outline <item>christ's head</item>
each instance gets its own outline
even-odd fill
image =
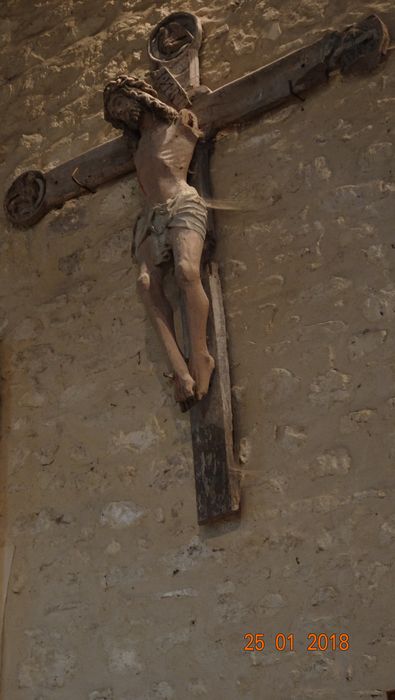
[[[143,111],[142,107],[139,103],[138,100],[127,96],[122,91],[113,91],[109,96],[105,108],[105,118],[118,128],[126,128],[133,131],[139,130],[139,125]]]
[[[111,81],[104,87],[104,116],[114,127],[139,133],[142,125],[142,118],[145,112],[149,112],[159,119],[169,122],[174,121],[178,115],[177,111],[159,100],[156,91],[145,81],[132,76],[121,75]]]

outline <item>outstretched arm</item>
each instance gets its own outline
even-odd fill
[[[229,124],[250,118],[273,108],[292,95],[296,95],[320,83],[327,81],[331,73],[338,70],[345,72],[356,64],[362,65],[368,69],[375,68],[386,53],[389,45],[389,36],[386,27],[376,15],[372,15],[341,32],[328,32],[320,39],[311,45],[296,51],[274,62],[204,95],[197,95],[193,104],[193,109],[198,118],[199,124],[208,136]]]
[[[387,52],[389,41],[388,30],[377,16],[372,15],[341,32],[329,32],[312,45],[299,50],[207,94],[196,93],[192,108],[207,139],[224,126],[250,118],[273,108],[292,95],[296,95],[320,83],[325,82],[334,70],[346,71],[357,64],[372,70]],[[95,148],[45,173],[38,171],[27,171],[15,180],[7,192],[4,203],[8,217],[15,226],[28,227],[38,222],[49,210],[62,206],[67,200],[95,190],[97,186],[135,170],[133,157],[136,149],[136,140],[131,136],[122,136]]]

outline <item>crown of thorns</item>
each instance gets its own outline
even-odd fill
[[[153,87],[146,81],[135,76],[120,75],[106,84],[103,94],[104,106],[104,119],[117,128],[124,129],[127,125],[120,120],[113,117],[108,107],[110,99],[114,94],[119,93],[123,94],[139,103],[143,108],[152,112],[158,117],[168,122],[173,121],[177,118],[178,114],[176,110],[158,99],[157,93]]]

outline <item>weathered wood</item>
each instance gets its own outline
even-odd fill
[[[163,19],[151,32],[148,43],[148,53],[151,65],[151,75],[153,83],[161,98],[179,109],[190,105],[189,93],[200,84],[199,54],[202,38],[202,27],[199,18],[189,12],[174,12]]]
[[[215,226],[213,212],[209,208],[206,241],[203,259],[203,272],[202,279],[210,304],[210,313],[207,331],[209,348],[216,365],[208,395],[191,409],[190,414],[198,523],[203,524],[234,513],[239,510],[240,494],[238,475],[235,466],[233,448],[233,426],[230,382],[225,319],[220,281],[217,265],[209,262],[215,246]],[[190,63],[185,66],[185,54],[181,54],[182,64],[176,59],[163,62],[163,57],[152,45],[153,37],[157,37],[158,26],[151,35],[149,43],[151,59],[154,52],[156,57],[151,74],[157,87],[169,103],[176,107],[186,106],[187,92],[191,86],[192,76],[195,81],[193,87],[199,87],[199,65],[193,52],[188,48],[187,57]],[[209,169],[211,142],[201,140],[197,145],[191,167],[189,181],[206,200],[211,199],[211,187]],[[189,341],[185,309],[181,302],[181,312],[186,352]],[[166,70],[168,77],[161,85],[157,81],[157,65]],[[170,24],[186,13],[175,13],[170,16]]]
[[[240,488],[239,473],[235,463],[233,443],[233,426],[229,364],[228,360],[226,324],[222,296],[221,284],[217,264],[209,261],[204,267],[202,279],[210,304],[210,312],[208,326],[208,343],[209,349],[215,360],[216,365],[208,395],[191,408],[190,414],[192,443],[194,462],[198,523],[203,524],[237,512],[240,506]],[[191,182],[206,199],[211,199],[211,186],[209,172],[210,142],[200,142],[196,150],[192,168]],[[210,258],[215,242],[215,224],[213,211],[209,209],[207,239],[206,260]]]
[[[136,140],[131,136],[121,136],[92,149],[73,159],[59,165],[45,173],[38,171],[27,171],[17,178],[6,193],[4,205],[7,216],[16,227],[28,227],[34,225],[49,211],[55,208],[60,208],[68,200],[89,193],[94,192],[97,187],[135,170],[133,157],[136,149]]]
[[[247,119],[274,108],[289,98],[328,80],[331,72],[338,70],[345,72],[358,64],[369,70],[375,67],[386,53],[389,45],[389,35],[385,26],[377,16],[372,15],[342,32],[330,32],[311,45],[294,52],[205,95],[198,95],[193,103],[193,109],[197,116],[202,129],[209,135],[229,124]]]
[[[377,16],[372,15],[340,33],[332,31],[310,46],[297,51],[224,86],[210,93],[202,94],[197,92],[192,105],[207,136],[211,136],[219,129],[231,123],[247,119],[271,109],[290,97],[327,80],[331,73],[336,70],[347,71],[356,64],[370,70],[378,64],[387,51],[389,43],[388,30]],[[4,205],[7,216],[15,226],[28,227],[36,223],[50,210],[61,207],[67,200],[89,193],[97,187],[134,170],[133,156],[135,149],[135,143],[132,137],[123,136],[101,145],[45,173],[37,171],[27,171],[17,178],[6,193]],[[180,45],[180,63],[177,76],[171,74],[172,56],[167,60],[151,46],[151,61],[165,71],[169,81],[159,79],[158,87],[169,94],[169,99],[190,101],[188,83],[191,88],[198,87],[199,75],[197,53],[201,38],[201,29],[198,23],[191,44]],[[182,92],[178,96],[177,83]],[[189,13],[175,13],[175,15],[186,15]],[[155,35],[156,27],[151,37]]]
[[[223,304],[221,287],[217,264],[212,262],[206,266],[203,276],[203,281],[210,304],[210,314],[208,326],[208,343],[209,349],[215,359],[216,365],[210,390],[207,396],[193,406],[190,412],[191,430],[195,478],[198,524],[205,524],[225,516],[235,514],[240,508],[240,492],[239,471],[236,467],[233,446],[233,425],[225,317]]]

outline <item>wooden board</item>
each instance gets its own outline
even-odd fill
[[[239,471],[236,467],[233,446],[233,425],[225,317],[222,296],[221,284],[216,263],[209,263],[204,271],[203,280],[210,303],[210,314],[208,328],[209,348],[215,359],[216,365],[209,394],[192,408],[190,413],[196,492],[198,523],[202,525],[238,511],[240,506],[240,494]]]
[[[55,208],[59,208],[70,199],[94,192],[97,187],[135,170],[133,157],[136,149],[137,140],[130,136],[121,136],[94,148],[44,173],[37,171],[27,171],[21,174],[13,183],[7,192],[5,197],[4,206],[7,216],[14,225],[23,228],[31,226],[38,222],[46,213]]]
[[[208,344],[216,365],[208,395],[191,409],[190,414],[198,524],[204,524],[236,512],[239,508],[240,494],[238,475],[235,466],[233,448],[233,427],[230,382],[225,318],[220,280],[217,265],[210,262],[215,246],[214,213],[209,209],[206,242],[203,258],[203,281],[210,304],[210,312],[208,326]],[[177,13],[171,15],[156,27],[150,37],[149,52],[154,68],[166,66],[168,78],[161,86],[156,81],[156,87],[163,90],[161,96],[178,109],[183,96],[177,88],[178,82],[186,97],[191,84],[196,87],[199,83],[199,66],[197,52],[189,49],[174,59],[162,61],[158,55],[153,59],[152,37],[156,36],[159,27],[167,22],[184,18],[188,19],[191,30],[196,20],[196,49],[200,47],[201,29],[198,20],[187,13]],[[211,186],[209,172],[212,142],[200,141],[196,148],[190,171],[189,181],[205,199],[211,199]],[[189,356],[188,337],[185,309],[181,303],[181,315],[183,326],[185,355]],[[152,78],[158,77],[155,70]]]
[[[217,263],[209,262],[204,265],[203,282],[210,304],[210,310],[208,326],[208,341],[209,349],[215,360],[216,366],[208,395],[190,410],[192,446],[193,450],[198,524],[204,524],[237,512],[240,506],[240,492],[239,471],[235,465],[233,442],[233,423],[231,399],[231,388],[227,344],[227,333],[220,278]],[[190,181],[206,199],[211,199],[211,186],[209,172],[211,142],[202,142],[198,143],[191,169],[193,175]],[[209,209],[208,226],[208,259],[213,250],[215,241],[215,224],[213,211]]]
[[[197,94],[192,106],[207,137],[212,136],[217,130],[230,124],[244,120],[274,108],[285,100],[327,80],[331,72],[338,70],[347,71],[356,64],[370,70],[376,67],[387,51],[389,44],[388,30],[376,15],[372,15],[341,32],[329,32],[312,45],[294,52],[207,94]],[[6,193],[4,206],[7,216],[15,226],[28,227],[33,225],[52,209],[61,207],[65,201],[88,193],[115,178],[134,171],[133,156],[137,145],[133,137],[122,136],[99,146],[45,173],[37,171],[27,171],[17,178]],[[200,26],[198,22],[194,46],[184,54],[191,71],[180,73],[175,81],[188,77],[185,83],[185,94],[187,94],[187,83],[196,87],[199,80],[198,63],[196,53],[200,44]],[[170,62],[165,62],[170,76]],[[155,59],[159,66],[161,60]]]
[[[197,87],[200,83],[199,51],[202,39],[202,26],[198,16],[188,12],[173,12],[161,20],[151,33],[148,42],[148,53],[151,65],[151,75],[152,81],[161,99],[179,109],[190,105],[189,94],[193,88]]]
[[[387,51],[389,44],[388,30],[376,15],[372,15],[341,32],[330,32],[311,45],[296,51],[207,94],[198,96],[191,107],[198,117],[199,124],[208,136],[229,124],[247,119],[272,109],[288,98],[327,81],[331,72],[338,70],[345,72],[358,65],[370,70],[377,66]]]

